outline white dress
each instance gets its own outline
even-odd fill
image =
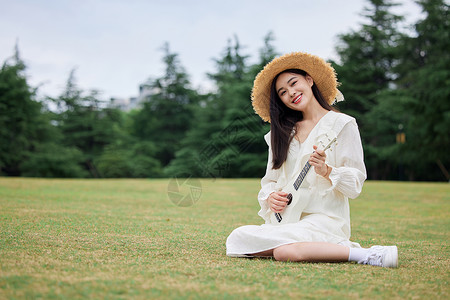
[[[269,147],[268,163],[266,173],[261,182],[261,189],[258,195],[258,199],[261,209],[258,213],[264,220],[266,224],[258,225],[248,225],[237,228],[230,234],[226,241],[227,255],[235,257],[246,257],[250,254],[276,248],[282,245],[300,242],[327,242],[345,245],[351,247],[360,247],[359,243],[350,242],[350,223],[349,198],[356,198],[361,192],[363,184],[366,178],[366,171],[363,159],[363,151],[357,125],[355,119],[345,114],[329,111],[314,127],[305,141],[300,144],[294,137],[290,145],[286,162],[277,170],[272,169],[272,151],[270,143],[270,132],[264,137]],[[330,131],[337,136],[337,142],[327,151],[326,163],[333,168],[330,174],[331,183],[327,180],[314,172],[314,168],[311,168],[299,188],[309,196],[308,203],[297,222],[279,225],[271,225],[269,216],[273,213],[268,206],[267,199],[270,194],[286,185],[288,181],[297,176],[313,151],[313,145],[317,145],[318,137]]]

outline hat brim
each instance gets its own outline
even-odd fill
[[[330,104],[332,104],[338,92],[337,87],[337,79],[335,71],[330,64],[326,62],[320,57],[306,53],[300,52],[294,52],[274,59],[263,68],[255,78],[251,98],[253,107],[256,113],[266,122],[270,122],[270,91],[272,82],[275,76],[288,69],[299,69],[304,71],[310,75],[324,98]]]

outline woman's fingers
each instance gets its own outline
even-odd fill
[[[287,193],[281,192],[277,192],[279,193],[274,193],[273,195],[274,199],[278,200],[279,201],[287,201],[287,197],[286,199]]]
[[[273,192],[269,197],[269,206],[272,211],[277,212],[282,212],[286,206],[288,201],[287,197],[286,199],[287,193],[281,192]]]
[[[316,173],[323,176],[327,173],[328,169],[326,163],[325,164],[326,156],[325,151],[318,149],[318,147],[314,145],[313,147],[315,151],[311,155],[309,159],[309,163],[315,168]]]
[[[321,160],[325,161],[326,157],[326,155],[324,151],[322,150],[318,150],[314,152],[313,152],[310,157],[313,158],[320,160]]]

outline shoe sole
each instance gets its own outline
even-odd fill
[[[388,262],[390,263],[382,266],[384,267],[397,268],[398,266],[398,250],[396,246],[387,246],[387,252],[383,260]]]

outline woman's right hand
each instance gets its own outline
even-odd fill
[[[275,191],[277,192],[272,192],[269,196],[267,200],[270,210],[276,213],[280,213],[283,212],[288,202],[288,199],[286,198],[288,194],[284,192],[280,191]]]

